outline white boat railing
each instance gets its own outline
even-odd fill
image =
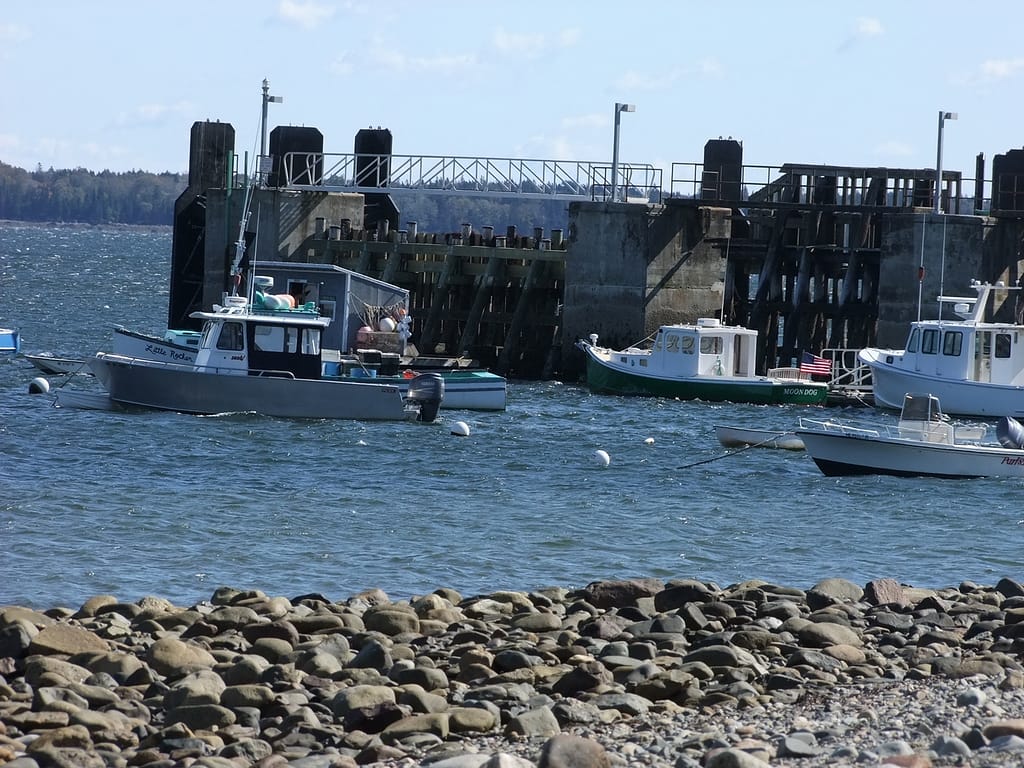
[[[822,350],[821,356],[832,361],[832,371],[829,383],[830,389],[844,391],[849,393],[870,394],[873,389],[870,367],[860,362],[858,357],[859,349],[843,348],[827,348]]]
[[[799,367],[780,367],[767,370],[767,376],[770,378],[792,381],[811,381],[812,379],[810,375],[801,371]]]
[[[799,421],[800,429],[852,436],[870,437],[895,436],[892,429],[888,427],[884,427],[877,429],[873,428],[855,427],[836,420],[830,419],[825,420],[800,417]]]

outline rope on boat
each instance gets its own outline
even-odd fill
[[[677,469],[686,469],[705,464],[742,453],[752,448],[757,448],[772,442],[783,435],[790,434],[790,431],[781,431],[762,441],[753,444],[749,444],[740,449],[707,459],[678,467]]]

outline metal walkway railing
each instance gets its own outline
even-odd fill
[[[530,159],[350,154],[290,152],[283,156],[283,183],[289,188],[313,191],[349,191],[367,193],[381,192],[383,187],[434,192],[488,194],[497,196],[526,195],[553,198],[611,200],[611,164],[581,161]],[[662,170],[652,165],[619,162],[616,188],[621,192],[620,199],[657,203],[662,199]]]

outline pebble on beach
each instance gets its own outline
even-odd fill
[[[401,601],[373,589],[337,602],[319,594],[272,598],[257,590],[217,589],[209,600],[183,608],[157,596],[126,603],[111,595],[96,595],[77,609],[0,606],[0,762],[23,768],[54,766],[296,766],[334,768],[429,765],[433,768],[567,768],[571,766],[677,768],[970,765],[974,768],[1024,763],[1024,586],[1007,578],[990,588],[968,582],[946,589],[917,589],[884,578],[861,586],[842,579],[825,579],[807,590],[753,580],[725,587],[688,579],[597,581],[581,589],[549,588],[464,597],[449,587]]]

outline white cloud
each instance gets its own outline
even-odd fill
[[[347,76],[353,73],[355,69],[348,54],[343,52],[330,61],[328,66],[331,73],[340,76]]]
[[[533,58],[538,57],[543,51],[545,43],[543,34],[518,34],[506,32],[502,27],[494,32],[494,44],[499,51],[505,54],[513,54]]]
[[[578,128],[602,128],[612,123],[611,110],[608,115],[601,113],[593,113],[581,115],[563,117],[561,121],[561,126],[566,129],[570,130]]]
[[[874,155],[885,158],[900,158],[912,156],[915,152],[915,148],[903,142],[895,140],[888,140],[876,146],[873,151]]]
[[[841,42],[839,46],[839,51],[845,51],[854,47],[857,43],[862,42],[870,38],[881,37],[884,33],[884,29],[881,23],[877,18],[867,17],[860,17],[855,20],[855,26],[846,39]]]
[[[722,68],[719,61],[713,58],[704,58],[685,68],[678,68],[652,73],[629,70],[613,81],[613,88],[622,91],[656,91],[669,90],[678,80],[692,78],[716,78],[722,76]]]
[[[1024,58],[1015,58],[1011,59],[990,59],[983,62],[981,68],[981,73],[983,78],[991,80],[996,80],[1008,78],[1014,76],[1024,68]]]
[[[884,30],[880,21],[875,18],[861,17],[856,20],[855,37],[862,38],[875,37],[883,34]]]
[[[334,8],[310,1],[304,2],[296,2],[296,0],[281,0],[278,7],[278,15],[287,22],[294,23],[309,29],[315,28],[334,15]]]
[[[0,152],[7,154],[17,151],[20,146],[20,139],[16,135],[10,134],[0,134]]]
[[[0,24],[0,42],[9,43],[16,43],[25,41],[31,38],[31,34],[27,27],[15,24]]]
[[[145,104],[136,106],[133,110],[120,113],[115,121],[119,125],[129,125],[150,124],[159,122],[170,115],[180,115],[189,116],[195,114],[197,107],[193,102],[181,101],[174,104]]]
[[[393,48],[377,47],[370,53],[376,67],[397,72],[429,72],[450,75],[474,70],[477,65],[477,57],[472,54],[441,54],[434,56],[408,56]]]
[[[582,39],[582,31],[578,28],[568,28],[558,32],[558,42],[563,47],[572,47],[577,45]]]

